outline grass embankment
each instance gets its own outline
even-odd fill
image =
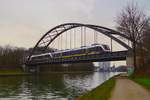
[[[6,69],[8,70],[4,69],[0,70],[0,76],[4,76],[15,75],[24,75],[28,73],[26,73],[21,69],[17,68],[18,69],[12,69],[14,70],[10,69],[12,70]]]
[[[130,79],[141,85],[149,90],[150,90],[150,69],[149,65],[141,67],[138,69],[137,70],[134,74],[129,77]]]
[[[132,80],[141,85],[149,90],[150,90],[150,78],[145,78],[139,77],[135,77],[133,78],[129,78]]]
[[[102,85],[99,86],[86,94],[78,98],[77,100],[109,100],[107,99],[111,96],[111,92],[113,88],[115,85],[115,78],[112,78],[110,79],[102,84]]]

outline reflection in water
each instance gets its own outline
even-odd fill
[[[4,77],[0,77],[0,99],[15,100],[57,100],[71,100],[83,93],[94,88],[108,79],[112,76],[116,74],[117,73],[110,73],[104,72],[106,73],[98,72],[95,72],[91,73],[83,73],[65,74],[59,73],[55,74],[51,74],[39,76],[18,76]]]

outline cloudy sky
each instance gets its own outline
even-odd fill
[[[95,24],[108,27],[111,28],[115,28],[115,23],[116,17],[117,15],[124,6],[128,3],[130,3],[134,1],[132,0],[0,0],[0,46],[3,46],[9,44],[14,46],[23,47],[31,47],[35,45],[35,44],[45,32],[57,25],[68,22],[75,22],[86,23]],[[139,5],[141,9],[144,9],[147,15],[150,15],[150,0],[134,0]]]

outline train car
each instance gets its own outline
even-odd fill
[[[110,52],[110,49],[108,45],[102,44],[93,44],[90,46],[86,46],[79,48],[67,50],[62,50],[50,53],[46,53],[38,55],[35,55],[31,56],[31,59],[34,60],[38,60],[42,59],[45,60],[49,59],[53,58],[51,59],[60,58],[64,58],[64,59],[66,58],[75,57],[89,55],[96,54],[100,54],[104,52]]]
[[[42,54],[36,55],[31,56],[30,60],[40,60],[41,59],[46,60],[52,58],[52,57],[51,53],[46,53]]]
[[[81,48],[74,49],[62,51],[60,51],[52,53],[53,57],[56,58],[65,58],[77,56],[82,56],[86,55],[99,54],[105,52],[110,52],[109,46],[104,44],[93,44],[93,45],[85,47],[85,46]]]

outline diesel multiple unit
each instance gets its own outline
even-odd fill
[[[63,59],[70,58],[74,57],[74,58],[76,57],[83,56],[87,55],[100,54],[104,52],[110,52],[110,49],[108,45],[102,44],[93,44],[90,46],[84,46],[80,48],[65,50],[58,51],[46,53],[42,54],[36,55],[31,56],[30,60],[38,60],[43,59],[41,60],[54,59],[59,59],[59,58]]]

